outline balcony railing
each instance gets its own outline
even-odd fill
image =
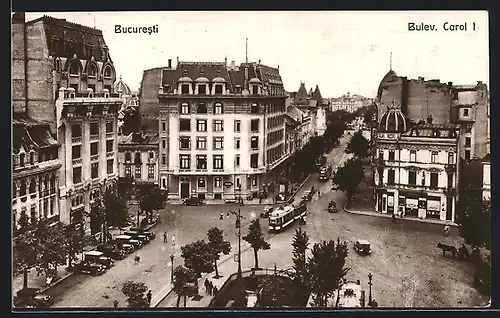
[[[72,143],[82,143],[82,137],[80,136],[76,137],[72,137]]]
[[[97,154],[95,155],[93,155],[90,157],[91,161],[98,161],[99,159],[99,155]]]
[[[78,159],[73,159],[72,161],[73,165],[83,164],[82,163],[82,158],[76,158]]]

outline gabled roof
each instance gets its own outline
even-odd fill
[[[305,83],[301,82],[299,89],[296,94],[295,97],[295,104],[307,105],[308,103],[308,95],[307,91],[305,87]]]
[[[312,99],[316,100],[319,104],[321,104],[323,99],[320,91],[318,86],[317,84],[315,90],[312,95]]]

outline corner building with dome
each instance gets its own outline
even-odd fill
[[[375,189],[374,198],[376,211],[380,213],[393,214],[399,216],[455,222],[455,212],[458,195],[459,166],[457,162],[459,146],[459,129],[453,125],[422,123],[413,126],[402,112],[400,106],[394,101],[380,117],[378,130],[375,137],[376,151],[373,166]]]

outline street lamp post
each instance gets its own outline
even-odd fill
[[[170,255],[171,263],[171,282],[173,285],[174,275],[174,255],[172,254]]]
[[[240,278],[242,277],[241,258],[241,220],[242,218],[240,209],[238,209],[238,212],[230,211],[232,214],[236,215],[236,226],[238,229],[238,234],[237,232],[238,240],[238,259],[237,257],[238,263],[238,268],[237,277]]]
[[[368,305],[371,306],[372,302],[372,275],[370,272],[368,275],[369,283],[368,281],[369,289],[369,300]]]

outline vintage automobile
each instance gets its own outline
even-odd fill
[[[366,240],[360,239],[358,239],[354,244],[354,248],[358,254],[362,254],[367,255],[371,254],[371,251],[370,242]]]
[[[332,201],[329,202],[327,210],[330,213],[337,213],[338,211],[336,204],[336,202],[332,200]]]
[[[116,260],[121,260],[125,258],[128,253],[126,250],[114,244],[106,243],[108,244],[102,244],[98,246],[97,247],[97,251],[102,252],[104,256],[110,257]]]
[[[312,199],[313,195],[313,191],[312,190],[308,190],[303,193],[302,200],[309,201]]]
[[[270,206],[268,206],[264,208],[260,215],[261,218],[268,218],[270,214],[274,209],[274,207]]]
[[[191,196],[183,201],[183,205],[190,206],[201,206],[203,204],[203,200],[195,196]]]
[[[40,289],[36,288],[26,288],[19,290],[14,298],[14,307],[21,307],[26,306],[30,307],[43,308],[50,307],[54,302],[54,298],[51,296],[46,294],[40,293]]]
[[[104,274],[106,272],[107,268],[105,265],[94,263],[83,261],[79,261],[81,262],[77,262],[69,269],[72,271],[76,273],[83,273],[92,275],[97,276]]]
[[[141,234],[148,236],[149,239],[152,240],[156,238],[156,236],[154,232],[152,232],[148,231],[143,228],[137,227],[132,227],[128,230],[138,232]]]
[[[149,237],[146,235],[136,231],[128,230],[129,231],[125,231],[124,234],[125,235],[131,236],[133,239],[141,241],[142,244],[144,245],[149,243],[150,241]]]
[[[142,242],[136,239],[135,239],[129,235],[119,235],[115,237],[115,240],[120,243],[130,244],[133,245],[135,250],[139,249],[143,246]]]
[[[108,241],[107,244],[113,245],[122,250],[127,254],[129,254],[135,251],[136,248],[135,247],[132,243],[125,241],[122,240],[118,241],[115,238],[114,240]]]
[[[110,257],[104,256],[103,252],[97,251],[90,251],[84,253],[84,261],[87,262],[100,264],[105,266],[108,268],[112,267],[114,264],[114,260]]]

